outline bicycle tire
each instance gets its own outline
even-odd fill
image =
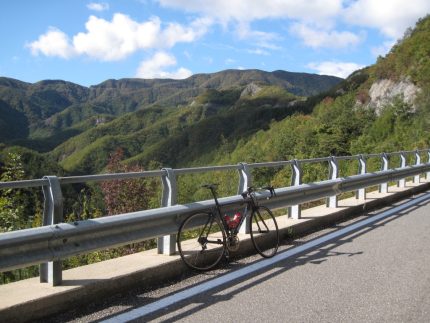
[[[226,233],[220,220],[214,213],[195,213],[186,218],[180,226],[177,237],[177,242],[178,250],[183,261],[189,268],[201,271],[206,271],[211,269],[219,263],[225,254],[226,250]]]
[[[254,246],[256,250],[262,257],[269,258],[273,257],[276,253],[278,249],[279,245],[279,231],[277,223],[275,218],[272,212],[266,207],[262,206],[258,206],[253,212],[251,217],[250,228],[251,239]]]

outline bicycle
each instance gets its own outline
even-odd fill
[[[241,217],[236,214],[232,220],[228,215],[222,217],[221,207],[218,201],[216,191],[217,184],[208,184],[201,186],[210,190],[215,202],[215,208],[209,212],[200,212],[192,214],[183,221],[179,229],[177,237],[177,244],[180,255],[185,264],[189,267],[196,270],[203,271],[209,270],[215,267],[225,255],[228,259],[229,251],[236,251],[239,246],[239,240],[238,236],[239,230],[246,218],[250,219],[247,223],[247,228],[256,251],[263,257],[268,258],[272,257],[276,254],[279,244],[279,232],[277,223],[275,218],[271,211],[267,207],[258,205],[258,202],[255,197],[255,189],[251,187],[246,191],[241,194],[244,199],[245,207]],[[273,187],[268,186],[260,189],[270,191],[270,198],[274,196],[275,192]]]

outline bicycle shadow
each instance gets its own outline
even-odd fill
[[[338,247],[352,242],[356,239],[370,232],[402,217],[421,207],[430,203],[430,200],[425,200],[405,210],[389,216],[378,221],[358,228],[343,235],[326,241],[322,243],[288,258],[253,272],[243,277],[231,280],[224,284],[213,288],[208,291],[178,302],[165,309],[161,309],[133,321],[140,322],[160,319],[164,322],[173,322],[178,321],[217,303],[229,301],[238,294],[281,274],[287,271],[310,263],[315,265],[319,265],[327,261],[332,257],[353,257],[362,255],[364,251],[350,252],[341,252],[333,250]],[[162,297],[167,297],[201,284],[201,282],[196,284],[173,292]],[[304,243],[293,241],[290,248],[284,251],[285,252]],[[228,274],[244,267],[233,264],[229,265],[233,268]],[[374,215],[376,215],[398,206],[393,206]],[[265,260],[260,259],[252,263],[246,264],[246,266]],[[304,242],[309,243],[322,237],[320,237]],[[218,294],[227,288],[230,289],[222,294]],[[234,285],[241,285],[236,288],[228,288]],[[111,316],[111,318],[115,318],[119,313]],[[133,308],[128,308],[125,312],[132,310]],[[135,308],[141,305],[134,304]],[[406,201],[413,200],[408,198]],[[271,273],[264,275],[267,272]],[[207,281],[215,279],[216,277]]]

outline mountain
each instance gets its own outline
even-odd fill
[[[0,142],[9,145],[23,146],[41,152],[49,152],[70,171],[82,169],[82,160],[93,160],[94,154],[103,159],[99,166],[83,168],[87,171],[100,171],[105,164],[108,151],[114,149],[116,144],[128,146],[128,157],[142,158],[146,162],[152,158],[160,162],[165,162],[164,158],[158,158],[157,147],[165,140],[170,140],[185,128],[192,125],[189,131],[197,127],[195,123],[210,117],[217,118],[222,114],[226,114],[225,118],[241,119],[231,110],[244,109],[244,103],[249,104],[248,115],[261,114],[263,110],[276,106],[282,109],[265,115],[279,118],[296,110],[282,111],[292,101],[301,101],[305,97],[327,90],[342,80],[336,77],[283,71],[267,72],[256,70],[226,70],[218,73],[194,75],[184,80],[158,79],[151,80],[133,79],[109,80],[89,88],[61,80],[42,81],[32,84],[8,78],[0,78]],[[252,125],[247,131],[251,133],[256,125]],[[94,153],[103,147],[103,153]]]
[[[166,166],[175,167],[189,165],[204,156],[210,162],[210,152],[216,150],[224,141],[233,144],[255,132],[268,127],[273,120],[279,120],[296,112],[302,112],[306,109],[303,97],[298,97],[277,86],[264,86],[253,83],[242,89],[219,90],[210,89],[195,98],[188,104],[173,108],[154,105],[119,117],[111,121],[89,129],[59,145],[49,153],[68,171],[75,173],[85,173],[99,171],[103,168],[110,154],[118,147],[122,148],[126,157],[130,158],[129,162],[138,162],[146,166],[152,162]],[[248,93],[250,87],[254,88],[254,92]]]
[[[425,149],[430,147],[430,15],[417,22],[415,28],[407,30],[403,38],[399,40],[386,56],[378,58],[375,64],[354,72],[346,79],[327,92],[307,100],[315,102],[312,113],[293,115],[272,123],[268,129],[254,134],[226,154],[212,154],[220,157],[214,160],[215,164],[235,163],[241,161],[247,162],[310,158],[334,155],[352,155],[362,153],[375,153],[405,150]],[[285,179],[290,177],[288,169],[273,172],[271,178],[257,173],[256,180],[263,179],[262,184],[269,179],[274,184],[286,184]],[[311,181],[325,179],[327,175],[317,166],[313,169],[304,170],[304,181]],[[369,158],[368,163],[368,171],[376,171],[381,167],[379,158]],[[342,166],[341,172],[354,175],[357,166],[351,164],[348,169],[347,165]],[[390,161],[391,165],[398,165],[400,161],[398,157],[394,157]],[[414,163],[413,159],[409,159],[407,163]]]
[[[198,74],[184,80],[157,79],[153,80],[135,79],[108,80],[98,85],[87,88],[73,83],[58,80],[44,81],[32,84],[8,78],[0,78],[0,108],[2,112],[0,123],[5,124],[11,118],[20,120],[20,131],[11,133],[5,130],[1,137],[0,141],[9,141],[13,139],[36,139],[54,137],[64,137],[63,131],[67,129],[71,136],[97,122],[108,120],[125,113],[132,112],[152,104],[163,106],[174,107],[181,104],[187,104],[192,99],[208,89],[222,90],[232,88],[242,88],[252,82],[262,84],[279,86],[296,95],[307,96],[326,90],[341,80],[335,77],[277,71],[271,73],[257,70],[238,71],[234,69],[212,74]]]

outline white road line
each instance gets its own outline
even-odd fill
[[[356,223],[347,227],[326,235],[314,240],[276,255],[272,258],[266,259],[250,265],[238,270],[224,275],[161,299],[157,301],[118,315],[103,321],[106,323],[114,323],[125,322],[140,318],[184,300],[195,296],[235,280],[246,276],[252,273],[263,269],[288,258],[313,248],[335,238],[339,237],[390,216],[409,208],[421,202],[430,198],[430,192],[420,197],[362,221]]]

